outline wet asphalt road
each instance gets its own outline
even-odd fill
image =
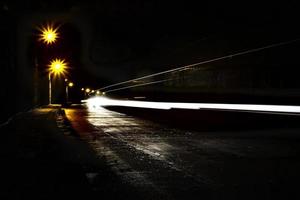
[[[101,108],[94,110],[90,110],[83,108],[65,108],[66,115],[72,126],[81,139],[85,140],[93,149],[98,156],[105,159],[107,165],[120,180],[122,184],[132,186],[134,193],[139,194],[145,199],[275,199],[290,198],[298,194],[300,171],[300,144],[299,129],[292,128],[259,130],[211,131],[192,131],[174,128],[157,123]],[[91,173],[91,177],[98,175]]]

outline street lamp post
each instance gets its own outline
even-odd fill
[[[52,99],[52,93],[51,89],[52,91],[51,84],[51,73],[50,71],[48,76],[49,80],[49,105],[51,105],[52,101],[51,103]]]
[[[73,82],[70,82],[66,84],[66,102],[68,105],[69,95],[69,87],[73,87],[74,86]]]
[[[52,102],[52,95],[51,78],[51,74],[58,75],[65,74],[67,66],[67,64],[64,60],[58,59],[54,59],[54,61],[53,59],[49,65],[49,104],[53,103]]]
[[[85,97],[86,99],[89,93],[90,93],[91,89],[87,88],[85,90]]]
[[[40,32],[39,37],[39,41],[41,41],[47,45],[50,45],[56,42],[56,41],[59,37],[58,31],[58,27],[56,28],[52,27],[54,26],[50,24],[47,24],[46,26],[39,28],[38,28]],[[51,78],[51,73],[58,74],[63,73],[64,69],[65,66],[59,63],[54,63],[54,61],[53,60],[49,66],[49,72],[48,76],[49,84],[49,104],[53,103],[52,102],[52,97]],[[35,62],[36,66],[36,70],[37,68],[37,57]],[[37,92],[37,85],[36,87],[36,94]]]

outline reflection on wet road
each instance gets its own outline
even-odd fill
[[[110,167],[124,182],[142,190],[152,191],[153,198],[157,197],[173,199],[179,199],[199,196],[217,199],[225,197],[230,197],[248,199],[270,197],[286,193],[286,188],[292,189],[294,180],[299,177],[298,169],[300,165],[299,158],[299,139],[297,135],[298,130],[270,130],[213,132],[209,131],[201,132],[180,130],[159,124],[101,108],[94,110],[66,108],[66,114],[76,132],[91,145],[99,157],[104,157]]]

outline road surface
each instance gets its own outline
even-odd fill
[[[217,131],[193,131],[173,128],[168,126],[102,108],[91,110],[84,108],[65,108],[66,115],[72,127],[80,137],[91,146],[99,158],[104,158],[107,165],[120,180],[122,185],[134,188],[132,192],[143,197],[143,199],[264,199],[288,198],[298,194],[298,185],[300,174],[300,151],[299,130],[294,128],[253,130]],[[101,176],[98,172],[91,172],[89,176],[92,185],[94,177]],[[95,191],[100,186],[94,183]]]

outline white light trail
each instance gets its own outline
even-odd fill
[[[106,97],[94,97],[87,100],[82,101],[86,102],[89,108],[94,108],[96,109],[102,106],[118,106],[129,107],[142,108],[161,109],[165,110],[174,109],[189,109],[196,110],[200,109],[221,110],[235,111],[262,112],[280,113],[291,114],[300,114],[300,106],[284,105],[272,105],[250,104],[233,104],[211,103],[189,103],[167,102],[160,102],[142,101],[126,100],[122,100],[110,99]]]

